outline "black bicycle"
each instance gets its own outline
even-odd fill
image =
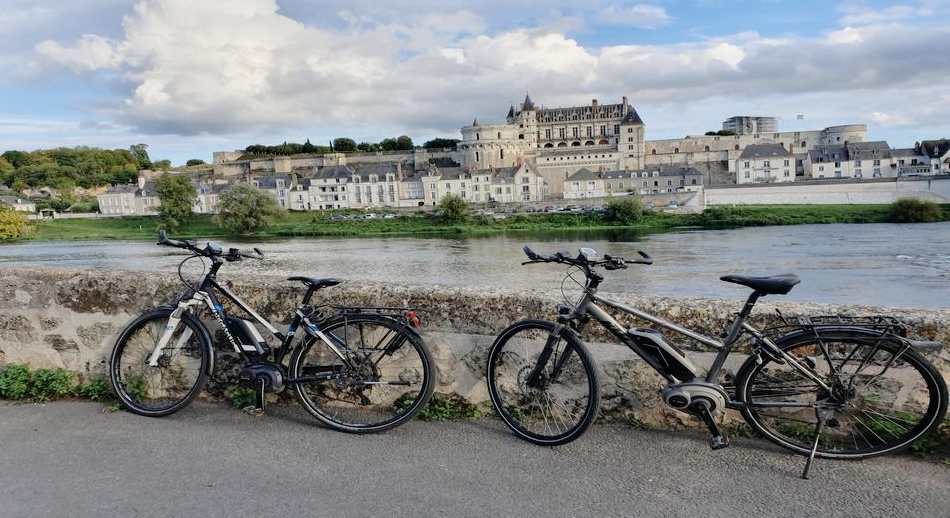
[[[578,281],[583,293],[575,304],[559,304],[557,321],[525,320],[513,324],[498,336],[488,354],[487,377],[494,408],[517,436],[539,445],[562,445],[579,437],[595,419],[601,397],[597,369],[580,335],[591,317],[642,358],[668,382],[660,393],[667,405],[700,418],[712,433],[711,445],[715,450],[729,445],[716,419],[726,409],[740,410],[750,426],[774,443],[809,457],[803,477],[814,457],[857,459],[893,452],[906,447],[943,421],[947,408],[947,388],[941,375],[919,352],[939,351],[941,343],[907,339],[905,326],[894,318],[880,316],[860,318],[829,316],[803,318],[760,332],[746,321],[759,297],[786,294],[800,281],[795,275],[765,277],[725,276],[721,280],[746,286],[754,290],[720,340],[690,330],[650,314],[600,296],[597,292],[603,278],[594,269],[624,270],[630,264],[653,264],[647,253],[632,261],[605,255],[601,260],[592,249],[582,249],[576,258],[561,253],[543,257],[524,246],[528,264],[553,263],[569,266],[568,279],[578,272],[585,277]],[[697,368],[680,349],[666,342],[658,330],[642,328],[625,328],[597,303],[667,329],[719,351],[706,373]],[[724,386],[720,376],[725,360],[742,336],[751,337],[751,354],[736,374],[733,387]]]
[[[331,278],[292,277],[287,280],[302,282],[308,290],[292,316],[284,334],[216,280],[219,268],[226,262],[263,258],[263,253],[255,247],[253,255],[232,247],[226,252],[212,242],[200,249],[195,242],[169,239],[162,230],[158,244],[187,250],[190,254],[178,265],[179,276],[188,288],[173,305],[160,306],[135,318],[119,335],[110,359],[110,376],[115,393],[130,411],[145,416],[165,416],[185,408],[203,388],[214,369],[215,357],[212,336],[200,317],[210,314],[227,341],[244,362],[239,374],[240,382],[256,389],[257,409],[263,411],[265,392],[278,392],[292,386],[301,404],[321,423],[338,431],[361,433],[385,431],[408,421],[430,400],[435,382],[435,368],[431,355],[417,330],[422,325],[416,313],[405,308],[361,308],[309,305],[315,291],[341,283]],[[250,320],[227,314],[218,297],[218,293],[264,328],[280,342],[272,348]],[[181,267],[190,259],[210,261],[210,267],[197,284],[186,282]]]

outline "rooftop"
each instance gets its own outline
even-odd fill
[[[764,158],[787,157],[791,156],[789,152],[780,144],[768,143],[762,144],[752,144],[745,147],[740,156],[740,159],[757,159]]]

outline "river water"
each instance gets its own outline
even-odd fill
[[[803,280],[785,299],[799,301],[914,307],[950,307],[950,222],[926,224],[849,224],[782,226],[718,230],[690,230],[642,236],[627,232],[578,232],[462,238],[360,238],[294,239],[236,244],[241,247],[259,246],[267,253],[267,260],[226,264],[219,276],[223,278],[249,272],[283,275],[299,274],[409,284],[559,290],[565,269],[554,265],[520,266],[524,243],[540,253],[591,247],[601,253],[634,258],[638,249],[648,252],[656,262],[651,266],[631,265],[629,269],[605,273],[604,292],[743,299],[748,289],[719,281],[719,276],[730,273],[758,274],[797,273]],[[140,241],[58,241],[0,245],[0,266],[58,267],[174,271],[179,261],[175,250]]]

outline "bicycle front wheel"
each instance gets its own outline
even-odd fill
[[[594,363],[584,345],[566,332],[555,334],[556,324],[547,321],[525,320],[514,324],[499,335],[489,352],[487,374],[490,396],[495,409],[509,427],[517,436],[536,444],[553,446],[567,443],[582,435],[595,418],[600,400],[599,381]]]
[[[145,313],[134,320],[124,329],[118,338],[110,359],[110,377],[114,391],[126,408],[136,414],[153,417],[169,415],[187,406],[206,384],[208,377],[211,345],[208,341],[207,333],[196,319],[185,315],[174,329],[166,329],[173,310],[169,308],[162,308]],[[159,350],[156,365],[149,361],[165,334],[165,346]]]
[[[347,359],[340,358],[323,340],[312,338],[295,353],[291,360],[291,373],[299,400],[307,411],[325,425],[336,430],[354,433],[381,432],[403,424],[419,412],[431,399],[436,377],[434,363],[422,338],[401,322],[381,315],[359,315],[334,318],[321,326],[321,331]]]
[[[841,459],[859,459],[901,450],[942,422],[947,410],[947,390],[942,376],[929,362],[905,343],[897,339],[877,336],[872,332],[834,331],[820,333],[820,341],[813,333],[781,342],[782,349],[824,382],[828,388],[822,387],[785,362],[764,359],[760,364],[750,357],[737,376],[738,398],[745,403],[743,414],[750,425],[776,444],[807,455],[817,441],[816,456]]]

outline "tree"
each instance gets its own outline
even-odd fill
[[[412,139],[408,136],[402,135],[396,138],[396,150],[413,150],[414,146]]]
[[[165,173],[156,179],[156,191],[160,200],[159,214],[163,226],[169,230],[175,230],[190,219],[193,206],[197,197],[195,188],[187,176]]]
[[[153,168],[147,150],[149,145],[142,143],[130,146],[129,150],[135,160],[139,170],[148,169]]]
[[[423,148],[428,149],[453,148],[454,149],[459,141],[458,139],[442,138],[435,138],[428,141],[423,144]]]
[[[440,200],[439,205],[440,214],[443,220],[447,222],[454,223],[464,222],[468,217],[469,207],[465,200],[458,196],[453,194],[447,194]]]
[[[32,225],[24,214],[16,211],[9,207],[0,205],[0,241],[16,239],[24,237],[32,231]]]
[[[337,138],[332,141],[334,151],[341,152],[352,152],[357,150],[357,144],[353,139],[349,138]]]
[[[186,162],[186,166],[194,166],[207,164],[204,160],[200,159],[190,159]]]
[[[930,222],[940,221],[944,219],[943,211],[938,204],[928,200],[924,200],[913,198],[900,198],[889,206],[889,220],[896,223],[907,223]]]
[[[154,169],[164,171],[168,171],[172,166],[171,161],[166,159],[155,161],[152,165]]]
[[[379,144],[380,149],[384,151],[394,151],[398,149],[398,144],[396,139],[388,138],[384,138]]]
[[[253,186],[245,184],[240,184],[234,186],[220,196],[218,207],[220,212],[216,217],[216,222],[231,234],[249,234],[259,229],[268,227],[283,216],[284,212],[277,204],[276,200],[269,194]]]
[[[609,200],[606,205],[606,216],[608,220],[623,224],[631,224],[639,221],[643,213],[643,205],[641,200],[637,196],[629,195],[623,197]]]
[[[312,144],[308,138],[300,150],[304,153],[314,153],[317,151],[317,147]]]

